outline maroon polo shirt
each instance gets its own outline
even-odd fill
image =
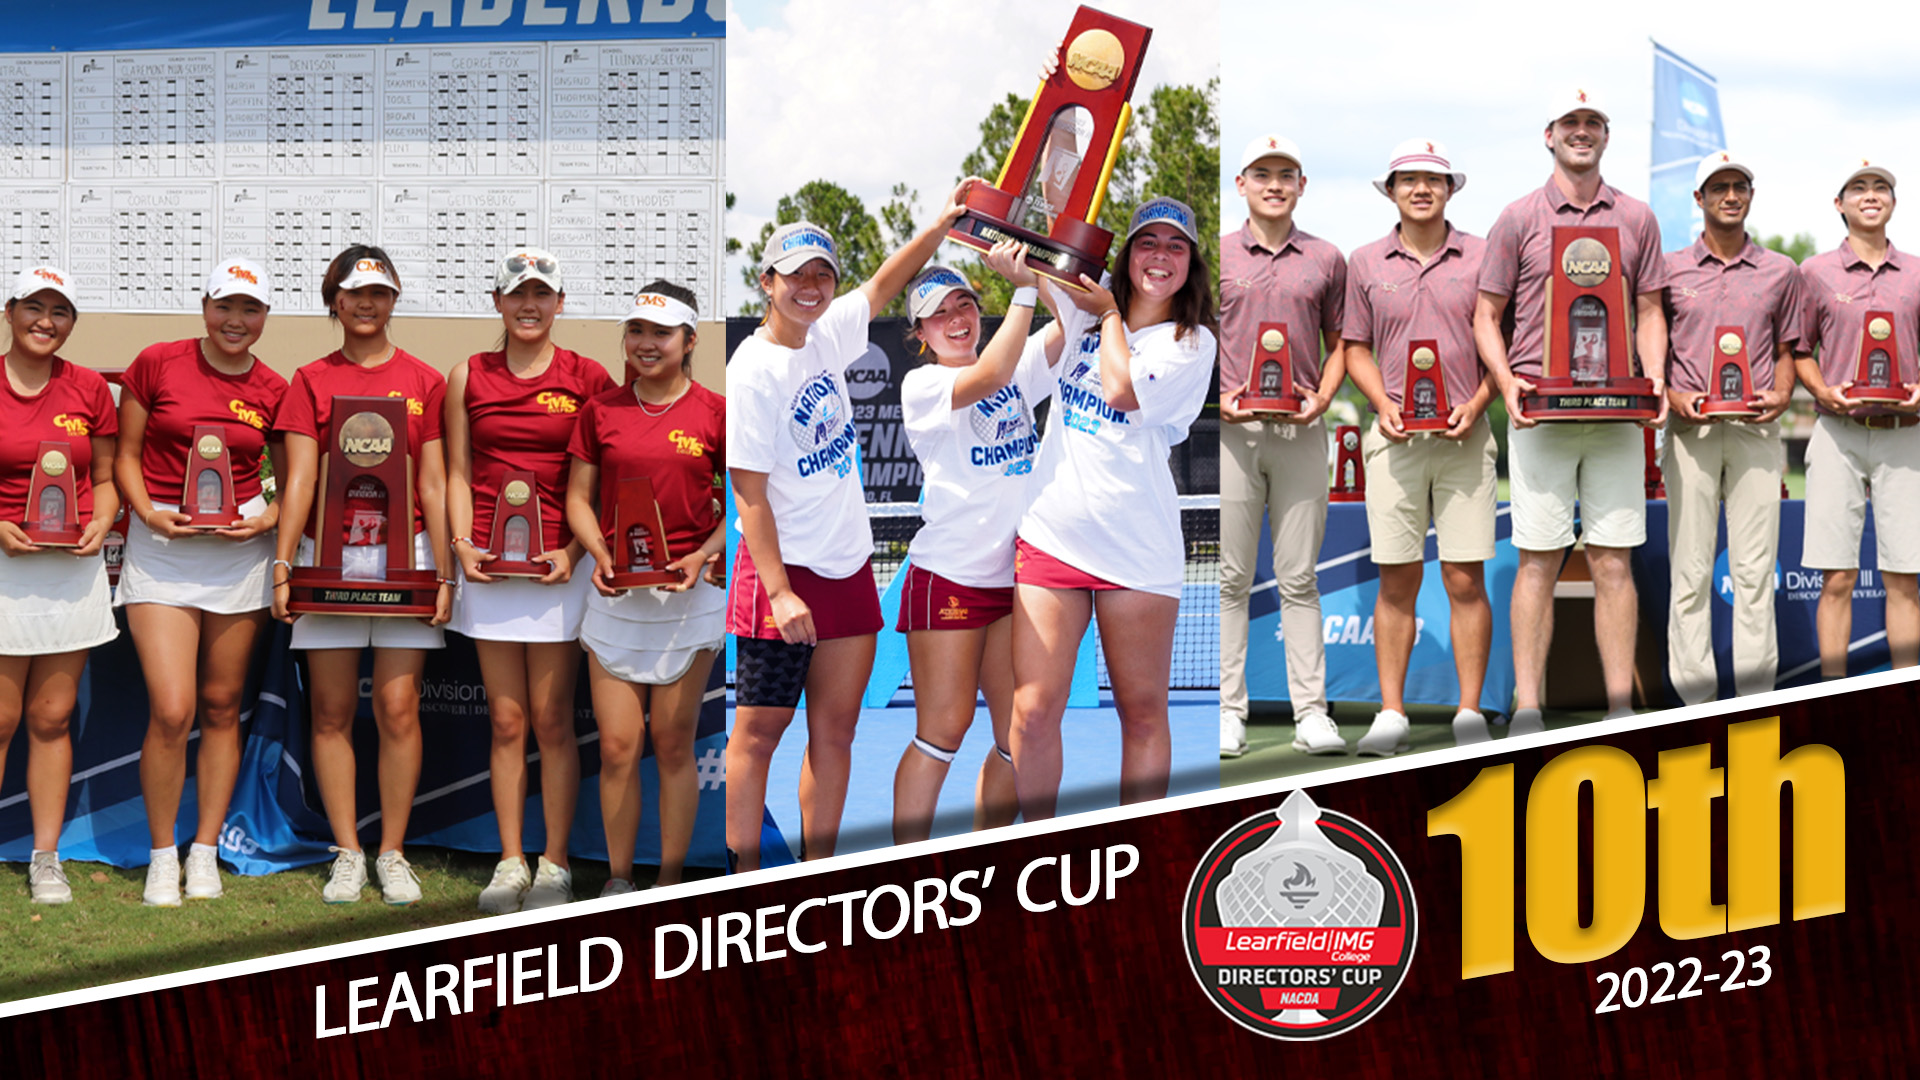
[[[1789,257],[1756,245],[1749,236],[1743,249],[1729,263],[1712,253],[1702,237],[1686,248],[1664,255],[1668,275],[1665,308],[1669,324],[1671,360],[1666,374],[1670,388],[1697,394],[1711,390],[1711,375],[1720,357],[1717,326],[1742,326],[1755,390],[1771,388],[1776,376],[1774,360],[1777,344],[1784,342],[1800,353],[1802,303],[1797,268]]]
[[[1346,262],[1336,247],[1295,227],[1277,252],[1261,247],[1250,227],[1244,224],[1241,230],[1221,238],[1220,295],[1221,390],[1223,394],[1240,391],[1247,383],[1259,325],[1270,320],[1287,324],[1295,387],[1317,388],[1321,375],[1322,334],[1340,331],[1346,287]]]
[[[1355,250],[1349,261],[1342,339],[1371,344],[1390,400],[1402,404],[1411,340],[1434,340],[1449,406],[1463,405],[1475,392],[1483,376],[1471,324],[1485,240],[1449,226],[1445,245],[1424,265],[1403,245],[1398,225],[1384,238]]]
[[[1886,259],[1877,269],[1855,254],[1848,240],[1843,240],[1837,249],[1812,256],[1798,268],[1805,302],[1802,340],[1807,352],[1818,352],[1822,377],[1829,386],[1856,380],[1866,311],[1892,311],[1900,380],[1911,385],[1920,373],[1916,355],[1916,323],[1920,318],[1920,263],[1888,246]],[[1879,406],[1858,410],[1854,415],[1879,414],[1892,411]]]
[[[1551,178],[1545,185],[1506,207],[1488,235],[1477,289],[1509,298],[1516,326],[1509,350],[1509,366],[1515,374],[1529,379],[1540,376],[1545,346],[1545,292],[1551,260],[1551,235],[1554,226],[1615,227],[1619,230],[1620,257],[1629,295],[1626,317],[1631,325],[1636,297],[1661,290],[1667,282],[1657,221],[1649,206],[1602,182],[1595,202],[1583,211],[1574,206]],[[1628,335],[1630,356],[1637,352],[1637,342]]]

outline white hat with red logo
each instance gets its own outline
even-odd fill
[[[1304,167],[1298,147],[1293,141],[1281,136],[1269,134],[1257,137],[1248,143],[1243,152],[1239,172],[1243,173],[1256,162],[1264,158],[1277,156],[1291,160],[1299,171],[1304,173]]]
[[[1733,170],[1742,173],[1750,184],[1755,178],[1752,169],[1739,158],[1732,155],[1726,150],[1718,150],[1706,155],[1697,167],[1693,190],[1697,192],[1703,189],[1708,181],[1714,174],[1724,170]]]
[[[8,299],[13,300],[24,299],[40,291],[51,290],[61,295],[77,310],[79,302],[69,276],[65,271],[50,265],[38,265],[22,270]]]
[[[684,326],[691,330],[697,330],[697,316],[693,308],[678,299],[660,293],[642,292],[635,296],[633,306],[622,322],[643,321],[663,326]]]
[[[341,292],[371,286],[384,286],[398,294],[401,289],[387,264],[382,260],[369,257],[359,258],[338,287]]]
[[[534,248],[520,248],[503,258],[496,270],[494,292],[504,295],[510,293],[527,281],[536,280],[546,284],[557,293],[565,293],[557,258],[549,252]]]
[[[1394,150],[1385,171],[1372,181],[1374,188],[1391,198],[1390,181],[1395,171],[1426,172],[1447,175],[1452,181],[1451,192],[1459,192],[1466,183],[1467,175],[1452,168],[1444,145],[1435,141],[1423,139],[1410,139],[1398,145]]]
[[[1551,100],[1547,125],[1551,126],[1563,117],[1581,110],[1587,110],[1596,113],[1604,123],[1611,123],[1600,94],[1588,88],[1574,87],[1556,93]]]
[[[249,296],[271,308],[271,291],[269,277],[263,266],[247,258],[230,258],[217,265],[210,273],[203,292],[208,299],[217,299],[237,295]]]
[[[1890,187],[1897,187],[1897,182],[1891,170],[1885,166],[1869,159],[1861,158],[1857,167],[1850,172],[1840,187],[1840,191],[1844,192],[1847,186],[1860,177],[1868,175],[1874,175],[1883,178]]]

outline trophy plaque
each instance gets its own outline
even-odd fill
[[[1848,397],[1862,401],[1885,402],[1905,401],[1912,389],[1901,381],[1897,340],[1893,332],[1893,313],[1886,311],[1868,311],[1864,319],[1859,360],[1853,385],[1847,392]]]
[[[1328,495],[1330,502],[1363,502],[1365,495],[1365,470],[1361,450],[1360,428],[1353,425],[1339,425],[1335,433],[1337,452],[1333,484]]]
[[[289,612],[417,617],[430,617],[435,613],[438,587],[437,571],[413,568],[413,468],[408,440],[406,399],[338,396],[332,400],[332,419],[321,458],[315,565],[292,569]]]
[[[78,521],[75,468],[67,441],[47,440],[40,443],[30,478],[25,520],[21,524],[27,539],[39,547],[78,547],[82,541],[83,525]]]
[[[1622,271],[1617,227],[1556,226],[1552,228],[1551,261],[1546,286],[1545,347],[1541,377],[1533,381],[1537,389],[1521,398],[1525,417],[1538,421],[1648,420],[1659,414],[1651,379],[1633,376],[1631,338],[1628,316],[1632,300]]]
[[[103,540],[101,551],[105,564],[110,589],[117,588],[124,559],[124,549],[128,512],[128,504],[123,500],[115,518]]]
[[[1408,432],[1446,431],[1450,426],[1451,408],[1445,388],[1443,371],[1438,361],[1436,340],[1423,340],[1410,341],[1401,405],[1401,427]]]
[[[488,549],[497,559],[482,565],[481,571],[491,577],[544,577],[554,569],[548,562],[534,561],[532,557],[541,553],[544,536],[536,477],[531,471],[508,471],[502,475]]]
[[[1026,263],[1036,272],[1079,290],[1081,273],[1097,279],[1104,268],[1114,235],[1096,225],[1111,175],[1121,149],[1131,112],[1129,102],[1152,30],[1087,7],[1079,7],[1068,30],[1059,68],[1038,88],[997,179],[991,185],[975,184],[968,194],[966,210],[950,230],[949,237],[982,251],[1003,240],[1016,239],[1027,245]],[[1098,170],[1082,167],[1097,160]]]
[[[218,425],[196,425],[192,432],[182,490],[181,510],[190,517],[185,527],[196,529],[217,529],[230,527],[241,518],[235,492],[224,428]]]
[[[1710,361],[1708,396],[1699,411],[1709,416],[1742,418],[1757,416],[1760,411],[1753,402],[1754,392],[1750,358],[1746,346],[1744,329],[1733,326],[1720,326],[1715,329],[1715,352]]]
[[[1668,497],[1664,484],[1664,474],[1659,462],[1656,446],[1655,432],[1649,428],[1644,430],[1644,451],[1645,459],[1644,476],[1645,498],[1652,500],[1663,500]]]
[[[1248,381],[1237,397],[1237,408],[1243,411],[1268,414],[1295,415],[1302,409],[1303,399],[1295,390],[1292,374],[1291,343],[1286,324],[1277,322],[1262,322],[1260,326],[1250,364]]]
[[[649,477],[628,477],[620,480],[617,489],[614,520],[613,552],[615,567],[610,579],[611,587],[618,589],[680,584],[683,576],[668,568],[668,556],[663,519]]]

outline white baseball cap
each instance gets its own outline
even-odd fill
[[[977,305],[980,299],[978,293],[962,275],[948,268],[936,265],[926,269],[907,287],[908,315],[916,321],[934,313],[945,298],[953,292],[963,292],[973,297]]]
[[[635,296],[632,307],[622,322],[643,321],[663,326],[683,326],[697,332],[697,317],[693,308],[676,298],[659,293],[641,292]]]
[[[338,285],[340,292],[368,286],[384,286],[393,290],[397,295],[401,289],[385,261],[369,257],[364,257],[359,259]]]
[[[271,308],[271,289],[269,277],[263,266],[252,260],[244,258],[230,258],[220,263],[210,272],[204,288],[204,295],[212,300],[241,294],[250,297]]]
[[[77,311],[79,307],[77,296],[65,271],[53,266],[44,264],[30,267],[20,272],[10,296],[9,300],[21,300],[43,290],[52,290],[64,297]]]
[[[1268,134],[1257,137],[1248,143],[1243,152],[1239,172],[1244,172],[1255,163],[1265,157],[1276,156],[1287,158],[1293,162],[1300,172],[1304,173],[1304,167],[1299,150],[1294,142],[1282,136]]]
[[[1546,122],[1549,127],[1566,115],[1583,109],[1597,113],[1604,122],[1610,124],[1610,119],[1599,93],[1584,87],[1573,87],[1558,92],[1552,97]]]
[[[807,262],[817,258],[826,260],[833,269],[836,277],[840,276],[841,270],[834,241],[827,231],[809,222],[801,221],[779,227],[769,236],[762,254],[762,269],[784,274],[793,273]]]
[[[1703,189],[1708,181],[1715,173],[1729,169],[1742,173],[1751,184],[1755,177],[1752,169],[1739,158],[1731,155],[1728,150],[1719,150],[1710,153],[1703,158],[1697,168],[1693,190],[1697,192]]]
[[[494,291],[505,296],[527,281],[536,280],[546,283],[557,293],[564,293],[557,257],[548,252],[534,248],[520,248],[503,258],[496,270]]]
[[[1464,173],[1453,169],[1443,144],[1427,139],[1410,139],[1398,145],[1394,150],[1385,171],[1371,182],[1377,190],[1391,198],[1390,179],[1395,171],[1426,172],[1445,174],[1451,178],[1453,193],[1463,189],[1467,179]]]
[[[1864,175],[1876,175],[1886,180],[1889,186],[1897,187],[1897,182],[1894,175],[1890,169],[1867,158],[1861,158],[1857,168],[1852,170],[1840,186],[1840,191],[1844,191],[1854,180]]]
[[[1161,196],[1149,200],[1138,207],[1133,214],[1127,234],[1129,240],[1144,228],[1154,224],[1165,224],[1174,227],[1194,243],[1198,243],[1195,214],[1185,203],[1171,197]]]

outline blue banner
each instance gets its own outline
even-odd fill
[[[1654,53],[1653,135],[1651,153],[1650,204],[1657,216],[1665,250],[1677,250],[1690,245],[1703,229],[1703,218],[1693,199],[1694,174],[1700,160],[1711,152],[1727,148],[1715,78],[1655,42]]]
[[[79,18],[73,9],[57,4],[10,4],[0,31],[0,52],[28,53],[54,51],[373,44],[512,42],[724,37],[724,0],[274,0],[244,8],[201,0],[176,0],[159,6],[147,0],[93,0]]]

